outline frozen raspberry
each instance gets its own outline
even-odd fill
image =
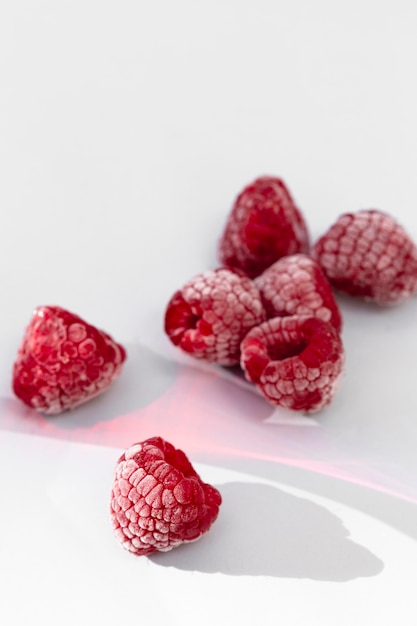
[[[320,410],[331,402],[342,374],[344,361],[344,348],[339,334],[333,325],[317,318],[304,316],[293,316],[289,317],[275,317],[252,329],[242,342],[242,351],[241,364],[247,379],[255,384],[270,403],[294,410],[310,413]]]
[[[331,287],[320,266],[308,256],[303,254],[297,254],[281,258],[263,272],[260,276],[255,279],[255,283],[260,292],[266,313],[269,318],[278,316],[299,315],[313,316],[333,324],[337,331],[341,332],[342,322],[342,317]]]
[[[417,247],[403,228],[390,216],[378,210],[365,210],[355,213],[342,214],[335,223],[314,245],[312,255],[321,266],[334,288],[342,292],[369,300],[381,305],[393,304],[405,299],[417,290]]]
[[[258,290],[252,280],[224,268],[220,268],[197,275],[174,294],[168,304],[165,315],[165,331],[173,344],[195,357],[226,366],[239,364],[241,340],[251,328],[264,321],[265,315]]]
[[[16,396],[27,405],[45,414],[58,414],[68,409],[72,409],[106,390],[119,375],[126,356],[124,348],[113,340],[110,336],[87,323],[76,315],[56,306],[42,306],[36,308],[27,328],[14,365],[12,386]]]
[[[185,542],[195,541],[208,531],[217,517],[222,500],[219,491],[212,486],[203,482],[184,453],[159,437],[154,437],[133,445],[120,457],[116,467],[111,494],[110,512],[113,529],[122,546],[137,556],[148,555],[156,551],[167,551]]]
[[[304,253],[308,252],[309,246],[309,237],[307,227],[302,214],[296,206],[282,179],[266,176],[257,179],[246,187],[236,199],[229,216],[219,244],[219,258],[222,264],[227,267],[240,269],[251,278],[255,277],[281,257],[299,252]]]

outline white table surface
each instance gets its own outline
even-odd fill
[[[243,186],[262,173],[283,176],[308,222],[313,242],[342,212],[375,207],[394,215],[417,242],[417,84],[415,80],[417,5],[411,1],[256,1],[168,2],[15,0],[0,7],[0,281],[2,297],[0,332],[0,465],[1,510],[0,557],[0,624],[113,624],[117,622],[188,624],[381,625],[416,624],[417,540],[417,397],[416,393],[417,297],[388,310],[340,297],[347,366],[339,393],[327,409],[309,419],[272,408],[248,385],[226,371],[198,363],[179,354],[162,332],[163,312],[172,293],[195,274],[216,266],[216,245],[233,200]],[[125,446],[158,434],[184,450],[206,481],[218,485],[224,500],[217,522],[201,541],[149,558],[135,558],[121,548],[113,537],[107,509],[113,467]],[[106,394],[73,412],[50,419],[29,410],[11,394],[11,365],[34,306],[53,303],[72,310],[126,345],[129,356],[122,376]]]

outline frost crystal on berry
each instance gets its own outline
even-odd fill
[[[240,344],[243,338],[251,328],[264,321],[265,315],[259,292],[253,282],[245,276],[241,276],[225,268],[219,268],[198,275],[189,281],[171,297],[166,309],[164,327],[167,334],[173,344],[195,357],[226,366],[231,366],[240,362]]]
[[[344,357],[344,348],[339,334],[333,325],[313,317],[299,316],[273,318],[252,329],[242,342],[241,353],[241,364],[248,380],[256,384],[260,391],[271,404],[309,413],[318,411],[330,403],[338,386],[343,371]]]
[[[407,298],[417,290],[417,247],[402,226],[397,223],[392,217],[378,210],[365,210],[355,213],[344,213],[315,244],[312,250],[312,255],[319,263],[333,287],[342,292],[384,305],[394,304]]]
[[[240,270],[253,279],[278,259],[284,256],[299,253],[307,253],[309,248],[309,236],[307,226],[302,214],[295,204],[285,184],[280,178],[265,176],[257,179],[243,189],[234,202],[219,243],[219,259],[224,266]]]
[[[195,541],[208,531],[217,517],[221,503],[221,496],[218,490],[209,484],[203,482],[184,453],[160,437],[153,437],[140,443],[133,444],[120,458],[115,470],[111,493],[110,512],[112,525],[115,535],[125,549],[137,556],[148,555],[158,551],[168,551],[183,543]]]
[[[297,254],[281,258],[263,272],[260,276],[255,279],[255,283],[260,292],[266,313],[269,318],[290,315],[313,316],[333,324],[337,331],[341,332],[342,322],[342,317],[331,287],[320,266],[309,256],[302,254]]]
[[[56,306],[43,306],[36,308],[26,331],[13,367],[12,387],[17,397],[30,407],[46,414],[57,414],[77,406],[105,391],[120,374],[126,355],[125,349],[104,332],[97,329],[72,313]]]

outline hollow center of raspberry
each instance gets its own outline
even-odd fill
[[[304,351],[307,346],[307,342],[301,339],[297,341],[290,343],[278,343],[268,346],[267,351],[269,356],[271,360],[279,361],[296,356],[300,355]]]
[[[193,329],[197,328],[197,325],[200,319],[200,317],[191,313],[188,317],[186,321],[186,325],[188,329]]]

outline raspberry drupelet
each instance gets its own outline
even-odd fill
[[[172,296],[166,308],[164,324],[166,333],[173,344],[194,357],[224,366],[232,366],[238,364],[240,359],[240,343],[248,331],[266,319],[259,292],[252,280],[225,268],[219,268],[214,270],[209,270],[194,277]]]
[[[309,236],[307,226],[302,214],[295,204],[285,184],[279,177],[265,176],[257,179],[243,189],[234,202],[219,243],[218,255],[222,265],[242,270],[247,276],[254,278],[281,257],[297,253],[307,253],[309,249]]]
[[[344,359],[344,350],[341,337],[332,324],[316,318],[306,316],[275,317],[252,329],[243,340],[241,348],[241,365],[248,380],[256,384],[259,390],[271,404],[309,413],[318,411],[330,403],[338,386],[343,371]]]
[[[297,254],[281,258],[268,268],[258,277],[254,281],[260,292],[263,304],[268,318],[279,316],[298,315],[310,315],[331,323],[339,333],[342,327],[342,316],[331,287],[324,273],[316,261],[304,254]]]
[[[78,316],[58,306],[41,306],[35,309],[26,331],[13,367],[12,385],[15,395],[28,406],[46,414],[55,415],[80,405],[108,389],[115,379],[119,376],[126,357],[125,349],[104,332],[87,323]]]
[[[184,453],[160,437],[153,437],[133,445],[119,458],[115,471],[111,493],[110,514],[115,535],[125,549],[137,556],[149,555],[157,551],[168,551],[185,542],[195,541],[208,531],[217,517],[222,500],[219,491],[211,485],[203,482]]]
[[[312,256],[319,263],[333,287],[339,291],[383,305],[395,304],[407,298],[417,290],[417,247],[403,227],[389,215],[381,211],[374,209],[343,214],[315,244],[312,250]]]

